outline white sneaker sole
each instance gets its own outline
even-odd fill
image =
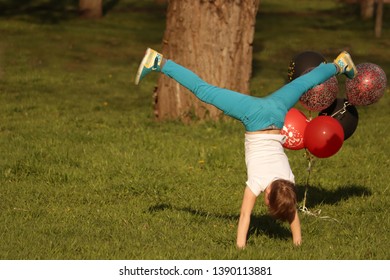
[[[140,81],[140,77],[144,68],[145,65],[148,60],[149,56],[152,51],[152,49],[148,48],[146,51],[144,56],[139,66],[136,76],[135,81],[135,85],[138,85]]]

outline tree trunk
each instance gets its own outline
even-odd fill
[[[79,8],[80,16],[84,18],[101,18],[102,16],[102,0],[79,0]]]
[[[382,37],[381,36],[383,21],[383,16],[384,0],[378,0],[377,7],[376,15],[375,30],[375,36],[378,38]]]
[[[248,94],[252,67],[252,48],[257,10],[259,5],[259,0],[194,0],[169,0],[166,29],[163,40],[162,52],[164,56],[190,69],[207,82],[214,85]],[[156,117],[161,120],[166,119],[180,119],[187,122],[193,118],[218,120],[221,116],[221,112],[217,109],[200,101],[187,90],[168,77],[161,74],[156,91],[155,110]]]
[[[359,0],[361,1],[360,6],[361,4],[361,16],[363,20],[367,20],[373,18],[374,12],[374,8],[375,0]]]

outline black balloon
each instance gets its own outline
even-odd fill
[[[304,73],[307,69],[315,67],[324,62],[326,62],[326,60],[320,53],[312,51],[305,51],[298,54],[294,57],[290,63],[288,70],[288,77],[289,81],[291,81],[300,76]]]
[[[352,136],[356,129],[357,128],[359,116],[356,107],[349,103],[347,99],[341,98],[337,98],[332,105],[325,109],[320,112],[319,115],[331,116],[339,121],[339,122],[343,128],[344,132],[344,140],[345,140]]]

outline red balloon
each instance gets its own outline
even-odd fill
[[[346,95],[349,102],[353,105],[368,105],[372,104],[376,102],[383,96],[386,89],[387,84],[387,80],[385,72],[378,65],[371,63],[363,63],[356,66],[357,70],[357,74],[355,78],[346,80]]]
[[[343,128],[339,122],[335,119],[329,116],[318,116],[308,123],[305,132],[304,142],[305,146],[310,153],[319,158],[326,158],[331,156],[337,153],[340,149],[344,141],[344,133]]]
[[[320,111],[325,109],[329,107],[336,99],[339,91],[338,82],[337,78],[333,76],[329,79],[321,84],[318,85],[309,90],[300,97],[300,103],[307,109],[311,111]],[[308,68],[304,73],[310,72],[314,68]]]
[[[299,150],[304,148],[304,135],[306,127],[308,123],[307,117],[300,111],[298,109],[292,108],[287,112],[283,128],[281,131],[281,134],[286,136],[286,140],[283,145],[285,148],[293,150]]]

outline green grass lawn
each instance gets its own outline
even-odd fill
[[[357,130],[337,154],[329,158],[316,160],[310,176],[307,205],[312,213],[321,213],[316,216],[300,213],[304,243],[298,248],[293,247],[288,225],[278,223],[267,216],[265,205],[258,203],[253,214],[248,246],[243,252],[236,249],[235,242],[238,217],[246,176],[242,125],[233,120],[225,120],[218,123],[198,122],[186,125],[179,122],[155,122],[153,118],[152,95],[157,76],[153,74],[138,87],[133,85],[134,75],[146,47],[160,48],[165,22],[165,7],[129,0],[119,2],[102,20],[88,21],[69,16],[49,22],[43,21],[42,14],[16,12],[0,16],[0,259],[284,259],[390,259],[390,250],[389,143],[390,100],[389,89],[378,103],[358,108],[360,118]],[[322,4],[313,6],[310,1],[300,1],[298,8],[293,1],[284,0],[275,6],[275,1],[261,1],[254,44],[254,74],[251,84],[252,95],[263,95],[280,87],[286,80],[290,58],[302,51],[315,49],[331,61],[343,48],[350,51],[356,63],[371,62],[379,65],[390,74],[390,7],[386,6],[383,35],[378,39],[374,38],[372,21],[361,22],[355,6],[346,8],[337,1],[316,1]],[[306,184],[308,163],[303,151],[288,151],[290,163],[295,174],[301,204]],[[340,95],[344,94],[344,79],[339,77]]]

